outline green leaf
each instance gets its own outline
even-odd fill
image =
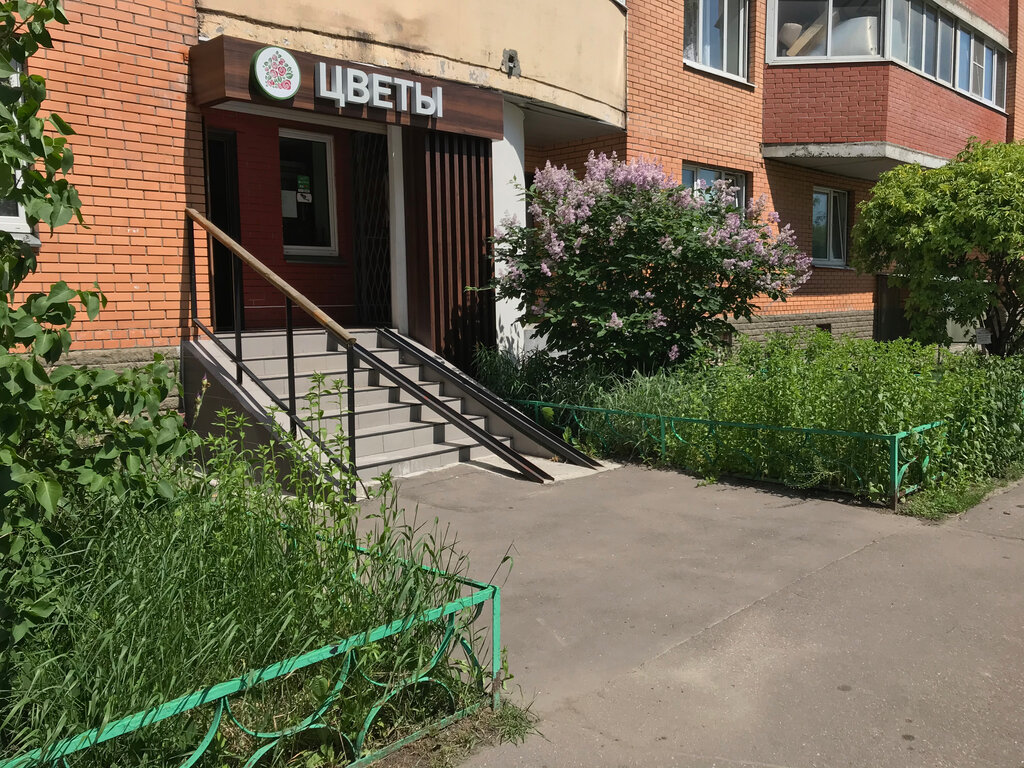
[[[43,478],[36,483],[35,490],[36,501],[49,513],[54,514],[61,499],[63,494],[60,484],[51,479]]]
[[[62,117],[55,113],[51,113],[50,117],[50,121],[61,135],[66,136],[75,135],[75,131],[73,129]]]
[[[169,500],[174,498],[175,494],[175,490],[172,484],[165,479],[160,479],[157,484],[157,491],[162,497]]]
[[[31,621],[25,620],[17,624],[12,628],[11,633],[14,642],[16,643],[21,641],[27,634],[33,624]]]

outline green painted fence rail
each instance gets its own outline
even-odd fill
[[[500,706],[501,617],[501,592],[498,586],[454,576],[452,581],[470,589],[470,594],[411,617],[403,618],[198,691],[43,747],[0,762],[0,768],[71,768],[74,763],[68,760],[104,743],[141,731],[162,721],[192,713],[203,706],[212,709],[212,720],[202,740],[181,764],[181,768],[190,768],[198,764],[225,724],[230,724],[254,739],[259,745],[244,764],[244,768],[253,768],[281,742],[302,733],[327,729],[325,717],[342,692],[354,669],[380,691],[356,734],[336,733],[348,754],[350,768],[365,766],[442,727],[475,712],[488,703],[495,708]],[[262,685],[332,661],[342,665],[327,696],[311,714],[295,725],[273,732],[260,732],[243,724],[232,710],[232,697],[240,697]],[[432,622],[444,622],[443,638],[428,662],[392,683],[373,680],[360,671],[358,653],[369,645]],[[366,753],[366,740],[381,711],[404,690],[432,683],[445,692],[452,712],[371,753]],[[457,697],[445,683],[431,676],[456,648],[462,648],[477,700],[459,709]],[[486,602],[491,602],[490,690],[486,684],[484,670],[471,643],[465,636],[466,629],[482,615]],[[465,625],[456,624],[458,614],[473,611]]]
[[[540,424],[609,456],[618,456],[674,466],[708,475],[726,475],[807,488],[813,487],[845,492],[897,504],[899,499],[915,491],[931,476],[932,458],[945,447],[946,422],[938,421],[895,433],[868,433],[801,427],[766,425],[656,414],[519,399],[513,403]]]

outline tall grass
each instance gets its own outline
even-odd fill
[[[190,464],[164,468],[161,479],[175,489],[169,500],[107,494],[95,497],[89,509],[78,510],[79,534],[64,547],[59,566],[59,609],[47,626],[17,647],[11,690],[0,697],[0,761],[172,699],[372,628],[434,608],[460,596],[463,586],[452,577],[465,573],[468,564],[452,533],[433,520],[424,525],[405,515],[385,478],[369,508],[356,506],[309,459],[307,448],[285,437],[276,445],[250,449],[243,422],[224,413],[224,433],[204,444],[205,473],[197,473]],[[424,667],[437,649],[446,628],[433,622],[363,649],[329,723],[340,732],[354,735],[381,688]],[[211,717],[208,707],[89,751],[75,765],[175,765],[200,741]],[[249,725],[259,730],[278,730],[309,715],[327,695],[341,660],[252,690],[233,705]],[[449,706],[426,688],[396,698],[370,738],[387,739],[404,719],[428,718]],[[244,731],[224,729],[209,758],[216,765],[241,764],[254,748]],[[444,660],[437,672],[460,700],[468,693],[460,665]]]
[[[653,375],[611,380],[589,371],[577,377],[564,370],[546,379],[538,373],[554,363],[541,360],[488,362],[485,371],[501,370],[506,379],[489,385],[546,401],[665,416],[780,427],[792,427],[886,435],[943,420],[944,426],[901,441],[901,461],[914,465],[906,480],[923,481],[940,477],[965,484],[1001,474],[1024,458],[1022,395],[1024,391],[1024,360],[995,358],[972,352],[958,354],[906,340],[886,342],[834,337],[821,331],[771,335],[764,344],[744,338],[720,364],[692,363]],[[841,437],[796,435],[767,430],[672,424],[667,437],[668,455],[662,456],[659,425],[633,417],[590,416],[573,425],[567,412],[548,414],[557,427],[571,426],[580,440],[613,457],[654,462],[663,461],[709,475],[728,473],[768,476],[798,487],[826,485],[882,498],[891,484],[887,441]],[[932,457],[926,471],[923,466],[924,456]]]
[[[478,346],[474,356],[474,369],[477,379],[495,394],[509,400],[536,400],[566,403],[587,404],[621,381],[621,377],[603,370],[597,365],[571,365],[562,357],[550,355],[545,350],[532,350],[519,355]]]

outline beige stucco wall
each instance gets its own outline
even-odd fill
[[[492,0],[365,0],[356,4],[328,0],[198,0],[201,36],[229,35],[337,58],[386,66],[487,87],[569,109],[623,127],[625,123],[625,12],[614,0],[520,0],[511,3]],[[523,76],[511,79],[499,70],[505,48],[518,50]]]

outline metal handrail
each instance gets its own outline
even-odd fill
[[[403,353],[415,358],[417,362],[427,367],[439,375],[452,379],[458,387],[465,389],[469,394],[518,430],[524,433],[531,439],[552,451],[556,455],[575,465],[591,468],[601,468],[600,463],[539,426],[517,409],[509,405],[473,379],[454,367],[444,363],[441,358],[422,349],[389,328],[377,328],[378,333]]]
[[[296,426],[309,436],[338,466],[344,466],[331,455],[315,433],[296,414],[296,402],[292,313],[294,305],[299,307],[345,347],[347,352],[347,432],[350,470],[355,476],[357,466],[355,437],[355,361],[357,357],[477,442],[499,457],[531,481],[542,482],[553,478],[509,447],[358,344],[356,337],[195,209],[186,207],[186,242],[191,274],[191,317],[193,324],[220,346],[236,366],[236,383],[241,384],[243,372],[255,382],[290,417],[293,433]],[[233,268],[235,285],[235,352],[231,352],[198,317],[197,284],[193,227],[188,220],[199,224],[209,235],[228,249],[237,260],[245,264],[286,297],[287,366],[289,395],[287,405],[279,398],[244,364],[242,353],[240,283],[241,271]]]

